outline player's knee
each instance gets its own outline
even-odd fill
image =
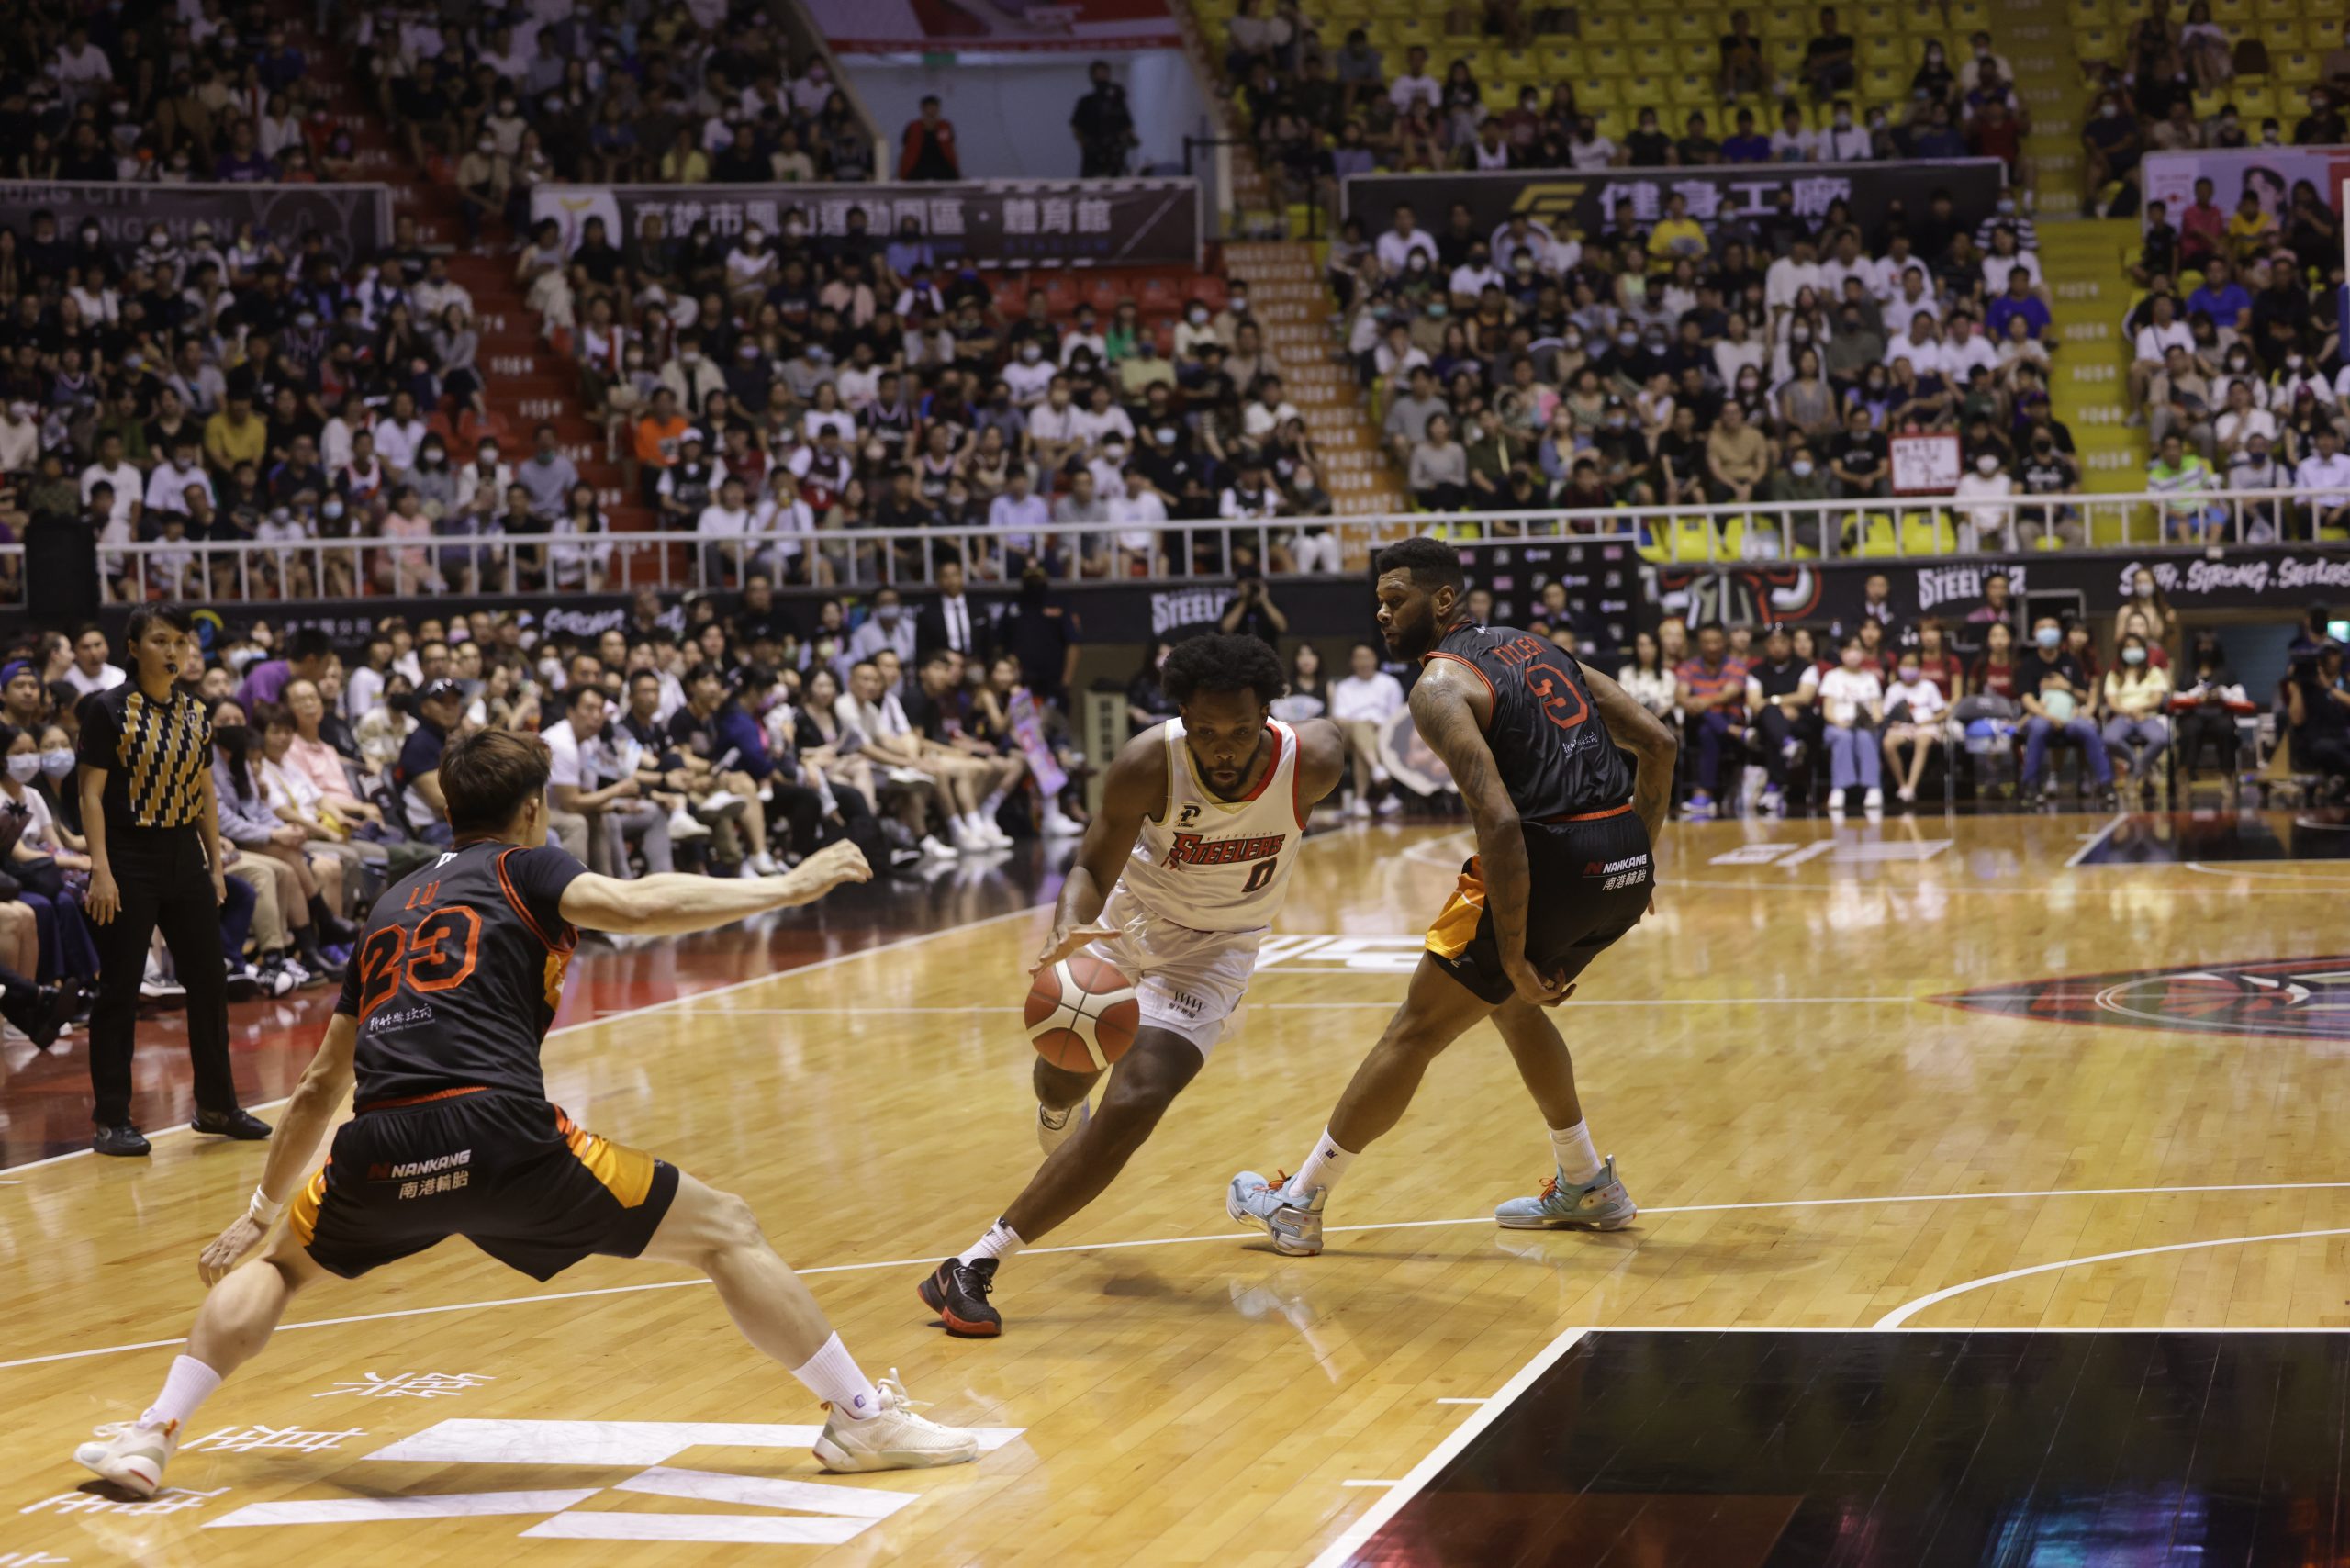
[[[733,1193],[714,1191],[706,1229],[711,1251],[719,1252],[759,1244],[763,1234],[755,1215],[747,1201]]]
[[[1052,1110],[1064,1110],[1076,1104],[1088,1095],[1099,1074],[1074,1072],[1046,1060],[1040,1056],[1035,1061],[1032,1078],[1033,1088],[1040,1103]]]
[[[1423,1021],[1400,1016],[1390,1022],[1382,1045],[1390,1051],[1428,1060],[1442,1053],[1450,1043],[1452,1036]]]
[[[1130,1149],[1147,1138],[1171,1103],[1181,1086],[1149,1080],[1136,1081],[1131,1078],[1114,1079],[1094,1118],[1093,1137]]]

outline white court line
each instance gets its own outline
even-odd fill
[[[1439,1397],[1434,1402],[1440,1405],[1460,1405],[1481,1406],[1490,1402],[1490,1397]]]
[[[2188,869],[2206,875],[2226,879],[2242,878],[2276,880],[2291,884],[2282,889],[2247,889],[2243,891],[2280,891],[2288,892],[2338,889],[2350,884],[2344,880],[2323,881],[2297,878],[2288,872],[2262,868],[2261,863],[2246,862],[2218,866],[2199,861],[2184,862]],[[2287,865],[2327,866],[2343,864],[2337,860],[2283,861]]]
[[[2266,1242],[2350,1235],[2350,1226],[2297,1232],[2175,1243],[2057,1260],[2013,1270],[1953,1285],[1911,1301],[1879,1319],[1872,1327],[1877,1330],[1898,1329],[1914,1315],[1956,1295],[2021,1278],[2087,1265],[2199,1249],[2245,1246]]]
[[[1354,1478],[1340,1481],[1339,1484],[1342,1488],[1387,1489],[1402,1484],[1401,1480]]]
[[[1642,1213],[1651,1215],[1880,1205],[1925,1204],[2134,1195],[2159,1196],[2218,1193],[2350,1190],[2350,1181],[1994,1192],[1762,1201],[1647,1207]],[[692,1278],[422,1306],[279,1325],[277,1333],[560,1301],[703,1286],[708,1279]],[[1262,1240],[1262,1230],[1024,1248],[1023,1256],[1149,1249],[1195,1244]],[[0,1371],[185,1344],[184,1337],[50,1353],[0,1361]],[[1493,1225],[1490,1214],[1469,1217],[1326,1226],[1326,1233],[1356,1233]],[[803,1276],[867,1272],[886,1269],[929,1267],[946,1249],[917,1257],[796,1269]]]
[[[2088,836],[2081,846],[2064,864],[2067,869],[2078,868],[2083,866],[2088,857],[2109,839],[2122,825],[2131,819],[2128,813],[2117,813],[2097,833]]]
[[[1759,1005],[1908,1005],[1932,1002],[1932,997],[1900,995],[1865,995],[1862,996],[1690,998],[1673,999],[1575,1000],[1563,1005],[1575,1010],[1589,1008],[1662,1008]],[[818,1007],[723,1009],[713,1014],[721,1017],[927,1014],[1019,1014],[1022,1008],[931,1006],[877,1007],[855,1004],[842,1004]],[[1393,1010],[1404,999],[1398,997],[1387,1000],[1294,1002],[1248,1002],[1249,1012],[1274,1010],[1321,1011],[1357,1009]],[[1275,969],[1264,974],[1324,975],[1340,972]]]
[[[981,929],[996,924],[1035,914],[1050,906],[1039,903],[957,924],[891,940],[854,952],[838,954],[814,962],[566,1025],[550,1031],[546,1038],[604,1026],[655,1011],[726,995],[755,986],[811,974],[843,963],[899,949],[942,937]],[[25,1171],[83,1158],[95,1158],[95,1151],[85,1148],[1,1169],[5,1172]],[[191,1130],[187,1124],[177,1124],[146,1134],[151,1141]],[[246,1107],[250,1111],[263,1111],[284,1105],[287,1099],[282,1098]]]
[[[1519,1396],[1572,1350],[1588,1330],[1578,1328],[1565,1331],[1519,1370],[1486,1405],[1454,1429],[1366,1512],[1351,1523],[1313,1562],[1310,1568],[1339,1568]]]

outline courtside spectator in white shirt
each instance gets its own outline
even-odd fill
[[[1433,237],[1417,228],[1413,209],[1399,207],[1396,210],[1391,228],[1381,235],[1376,245],[1376,253],[1382,268],[1387,274],[1399,276],[1404,273],[1409,256],[1415,249],[1425,253],[1431,267],[1439,260],[1438,249]]]
[[[2350,454],[2344,454],[2339,432],[2331,425],[2321,425],[2316,435],[2317,453],[2301,459],[2295,470],[2294,487],[2300,502],[2310,512],[2311,537],[2317,536],[2319,530],[2342,528],[2350,524]]]
[[[1367,644],[1359,644],[1350,651],[1349,674],[1329,686],[1328,716],[1346,735],[1352,771],[1352,784],[1343,800],[1348,815],[1360,818],[1371,815],[1371,794],[1374,788],[1388,783],[1389,777],[1378,756],[1377,739],[1380,727],[1404,705],[1405,700],[1400,682],[1379,667],[1378,654]],[[1378,804],[1382,815],[1399,810],[1401,801],[1391,790]]]

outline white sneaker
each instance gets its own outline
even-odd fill
[[[1057,1125],[1048,1120],[1049,1113],[1040,1103],[1036,1111],[1036,1128],[1039,1143],[1047,1158],[1090,1120],[1090,1101],[1080,1101],[1076,1106],[1064,1109],[1060,1122]]]
[[[746,863],[753,874],[762,877],[778,876],[783,874],[783,868],[775,860],[770,853],[761,852],[751,857]]]
[[[987,852],[994,846],[966,824],[959,823],[951,829],[951,841],[955,852],[960,855],[974,855]]]
[[[1902,786],[1897,791],[1897,797],[1903,803],[1914,803],[1918,798],[1916,790],[1907,786]]]
[[[1067,815],[1056,806],[1046,811],[1041,829],[1046,837],[1081,836],[1086,825]]]
[[[82,1444],[74,1450],[73,1460],[103,1479],[142,1497],[152,1496],[161,1487],[163,1471],[178,1446],[180,1424],[174,1421],[160,1428],[143,1428],[130,1422],[104,1424],[94,1430],[97,1440]]]
[[[744,798],[725,790],[718,790],[710,794],[693,808],[695,814],[703,821],[712,823],[733,816],[739,816],[747,806],[747,802]]]
[[[1882,810],[1884,803],[1883,789],[1872,787],[1866,790],[1863,800],[1864,810]]]
[[[147,1000],[178,999],[185,995],[185,988],[166,973],[154,955],[151,953],[140,983],[140,996]]]
[[[1392,817],[1402,811],[1403,803],[1399,796],[1392,790],[1381,799],[1374,810],[1377,816],[1382,818]]]
[[[1371,814],[1371,803],[1360,794],[1349,794],[1346,803],[1346,815],[1351,820],[1369,820]]]
[[[686,842],[710,837],[712,830],[681,805],[673,812],[669,820],[669,831],[672,842]]]
[[[953,859],[957,857],[957,850],[940,841],[935,835],[925,834],[920,841],[918,847],[923,857],[933,858]]]
[[[918,1406],[907,1396],[893,1367],[890,1376],[877,1381],[879,1412],[865,1420],[854,1420],[833,1409],[812,1451],[828,1472],[849,1473],[942,1466],[972,1462],[978,1455],[978,1436],[969,1430],[947,1427],[913,1413]]]
[[[1011,835],[1004,832],[991,815],[982,814],[973,818],[975,826],[983,842],[991,847],[1002,848],[1011,848],[1014,842]]]

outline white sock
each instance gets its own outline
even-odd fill
[[[1566,1181],[1572,1182],[1587,1182],[1601,1171],[1603,1165],[1588,1129],[1587,1121],[1579,1121],[1570,1128],[1550,1130],[1550,1137],[1560,1170]]]
[[[155,1402],[135,1423],[140,1427],[162,1428],[185,1423],[222,1383],[222,1375],[195,1358],[181,1354],[174,1359],[162,1389]]]
[[[868,1419],[880,1413],[876,1391],[834,1332],[814,1356],[799,1368],[792,1369],[792,1375],[836,1411],[856,1420]]]
[[[958,1261],[968,1263],[982,1259],[1004,1260],[1015,1255],[1025,1244],[1024,1238],[1003,1220],[998,1219],[972,1248],[958,1255]]]
[[[999,790],[990,792],[980,804],[979,814],[983,821],[991,823],[1007,798],[1006,790]]]
[[[1303,1193],[1309,1193],[1317,1186],[1326,1189],[1334,1188],[1358,1153],[1342,1148],[1326,1128],[1290,1184],[1292,1191]]]

